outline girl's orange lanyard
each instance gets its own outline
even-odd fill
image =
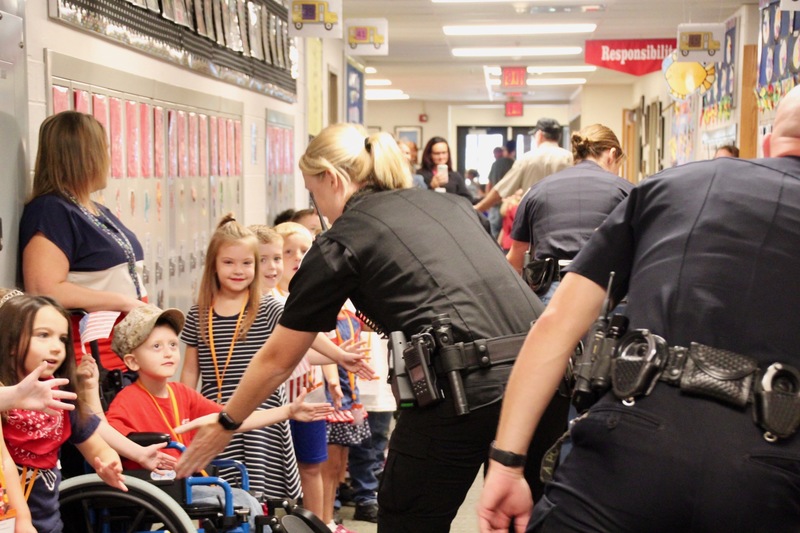
[[[242,320],[248,301],[245,299],[239,314],[233,336],[230,345],[226,361],[221,373],[217,362],[216,351],[213,334],[213,306],[210,307],[208,313],[208,333],[211,356],[214,367],[215,375],[217,383],[217,403],[222,403],[222,386],[225,375],[234,350],[235,343],[238,337]]]
[[[355,393],[355,375],[351,372],[348,371],[348,376],[351,392],[351,396],[353,403],[353,408],[358,408],[362,407],[361,404],[357,403],[357,397]],[[345,310],[344,314],[350,331],[350,335],[349,339],[355,340],[355,331],[352,320],[352,318]],[[338,344],[341,345],[344,341],[337,326],[336,333]]]
[[[14,518],[16,514],[15,510],[9,508],[8,490],[3,465],[3,456],[1,451],[0,453],[0,490],[2,490],[2,499],[0,507],[0,521],[5,521],[3,520]],[[0,440],[3,440],[2,426],[0,426]],[[25,494],[26,500],[30,490]],[[38,471],[35,471],[33,478],[34,479]],[[23,483],[23,492],[26,486]],[[34,484],[31,481],[31,486]]]
[[[140,387],[148,396],[150,398],[157,409],[164,423],[169,427],[171,436],[177,443],[184,444],[182,436],[174,431],[174,428],[180,425],[180,416],[177,401],[174,393],[168,382],[167,387],[169,397],[172,407],[174,424],[170,422],[156,399],[145,386],[141,384],[141,382],[137,380],[134,384]],[[208,475],[204,469],[199,472],[204,476]]]
[[[31,471],[30,481],[27,478],[28,470],[28,466],[23,466],[22,472],[20,476],[20,480],[24,496],[26,501],[27,501],[33,488],[36,478],[38,475],[39,469],[34,467]],[[4,503],[7,503],[7,497],[8,496],[4,495]],[[5,488],[5,481],[4,476],[2,482]]]

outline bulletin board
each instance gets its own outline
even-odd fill
[[[774,110],[783,95],[793,88],[800,79],[800,12],[779,10],[779,0],[760,0],[759,61],[757,84],[757,100],[759,109],[762,113]]]

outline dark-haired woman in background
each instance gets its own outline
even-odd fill
[[[423,150],[422,159],[422,164],[419,170],[420,174],[429,188],[434,190],[443,188],[446,192],[463,196],[473,202],[473,198],[467,187],[463,176],[453,170],[450,149],[446,139],[437,136],[430,139]],[[447,165],[448,169],[448,174],[446,178],[438,174],[437,169],[437,165]]]

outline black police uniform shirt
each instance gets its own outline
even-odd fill
[[[682,165],[660,173],[640,183],[603,223],[568,268],[606,287],[610,271],[615,271],[615,297],[628,293],[629,328],[647,328],[666,339],[668,344],[686,346],[693,341],[755,357],[762,367],[777,361],[800,366],[800,330],[796,327],[800,310],[800,157],[751,160],[727,158]]]
[[[446,313],[451,318],[454,340],[466,342],[526,332],[543,309],[542,304],[513,270],[481,223],[470,203],[459,196],[416,189],[360,193],[349,200],[344,212],[326,232],[317,237],[292,281],[281,325],[299,331],[328,331],[335,327],[337,313],[348,299],[385,332],[403,331],[408,339],[428,326],[437,314]],[[467,389],[479,386],[481,372],[473,372],[463,380]],[[493,401],[501,397],[506,377],[497,376],[502,383],[491,395]]]
[[[567,260],[574,258],[596,229],[622,200],[627,197],[633,187],[631,183],[607,171],[591,160],[584,160],[574,166],[551,175],[531,187],[520,203],[511,233],[512,239],[533,245],[533,259],[543,259],[548,257]]]

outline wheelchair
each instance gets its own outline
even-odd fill
[[[288,498],[266,501],[267,514],[255,518],[256,532],[252,531],[248,522],[249,509],[234,507],[231,484],[216,476],[191,477],[184,480],[152,475],[146,471],[125,471],[128,492],[120,491],[105,484],[97,474],[86,474],[66,479],[60,484],[60,507],[65,533],[136,533],[143,532],[184,533],[260,533],[270,530],[275,533],[329,533],[327,526],[317,517]],[[214,502],[198,504],[192,500],[192,486],[218,486],[223,489],[224,499],[221,506]],[[210,468],[236,468],[241,478],[240,483],[242,490],[249,490],[249,480],[245,467],[237,461],[215,459]],[[168,434],[146,434],[131,435],[141,446],[169,440]],[[182,449],[182,445],[172,442],[167,447]],[[199,528],[193,524],[199,522]]]

